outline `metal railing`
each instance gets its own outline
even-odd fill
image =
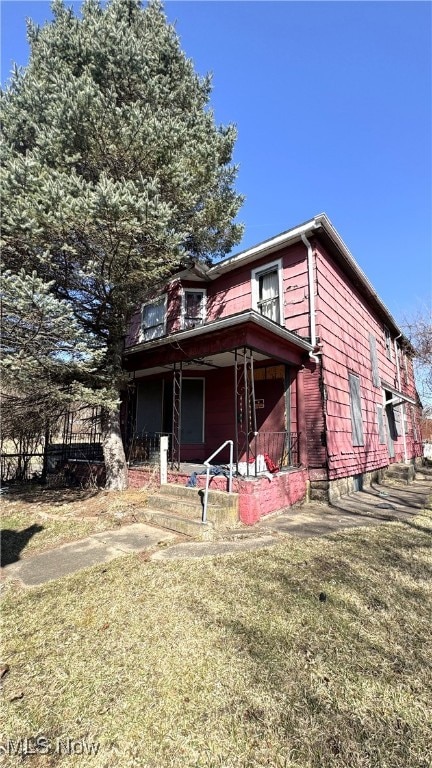
[[[268,469],[269,465],[279,469],[284,469],[299,466],[299,433],[283,432],[259,432],[253,433],[250,437],[248,454],[247,459],[247,475],[257,476],[260,473],[259,464],[256,457],[263,457]],[[256,460],[250,462],[251,457]]]
[[[168,436],[172,445],[172,435],[168,433],[158,432],[144,432],[134,436],[129,447],[128,454],[128,464],[134,464],[153,465],[159,463],[160,449],[160,440],[162,436]]]
[[[203,508],[202,517],[202,522],[204,525],[207,521],[208,492],[209,489],[211,460],[222,451],[225,446],[230,445],[229,477],[228,490],[230,494],[232,491],[232,483],[233,461],[233,440],[227,440],[206,460],[203,462],[206,467],[206,483],[205,487]]]

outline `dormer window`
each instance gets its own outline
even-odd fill
[[[206,291],[203,289],[185,289],[183,294],[182,309],[182,329],[191,329],[201,325],[205,322],[206,300]]]
[[[252,271],[252,286],[253,308],[262,315],[279,324],[281,323],[282,313],[282,286],[281,261],[279,260],[264,267],[256,269]]]
[[[148,304],[142,306],[141,327],[141,340],[144,341],[153,340],[159,338],[165,334],[166,299],[164,294]]]

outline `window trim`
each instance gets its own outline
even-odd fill
[[[270,272],[276,271],[278,276],[279,302],[279,321],[278,325],[283,326],[285,325],[285,320],[283,310],[283,285],[282,258],[274,261],[251,270],[252,305],[252,309],[261,315],[262,315],[259,308],[259,280],[260,276]]]
[[[199,325],[201,326],[206,324],[207,318],[207,288],[196,288],[182,287],[181,292],[181,301],[180,322],[182,330],[190,330],[185,327],[186,303],[186,293],[203,293],[202,306],[202,321]]]
[[[141,305],[141,311],[140,330],[139,339],[140,343],[150,341],[154,341],[166,335],[167,313],[167,294],[165,293],[147,302],[146,302]],[[163,303],[163,324],[159,323],[155,326],[148,326],[148,328],[143,328],[143,316],[145,308],[156,305],[162,303]],[[163,325],[162,333],[152,339],[145,338],[145,330],[158,327],[159,325]]]

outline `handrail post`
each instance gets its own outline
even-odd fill
[[[205,488],[203,509],[202,518],[202,523],[205,524],[207,523],[207,517],[208,495],[210,475],[210,462],[226,445],[230,444],[230,463],[229,486],[229,492],[232,492],[232,475],[233,453],[233,440],[227,440],[206,460],[203,462],[207,469],[206,474],[206,484]]]

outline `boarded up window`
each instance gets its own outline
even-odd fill
[[[360,380],[358,376],[349,373],[350,400],[352,429],[352,438],[353,446],[360,446],[364,445],[363,427],[362,420],[361,405]]]
[[[378,424],[379,444],[386,444],[386,439],[384,423],[383,410],[383,406],[377,404],[377,420]]]
[[[371,362],[372,376],[372,380],[375,387],[380,387],[380,379],[378,367],[377,353],[376,346],[376,340],[374,334],[369,334],[370,356]]]
[[[401,435],[402,431],[401,424],[401,415],[400,406],[393,408],[394,414],[395,427],[396,433],[396,437],[400,435]]]

